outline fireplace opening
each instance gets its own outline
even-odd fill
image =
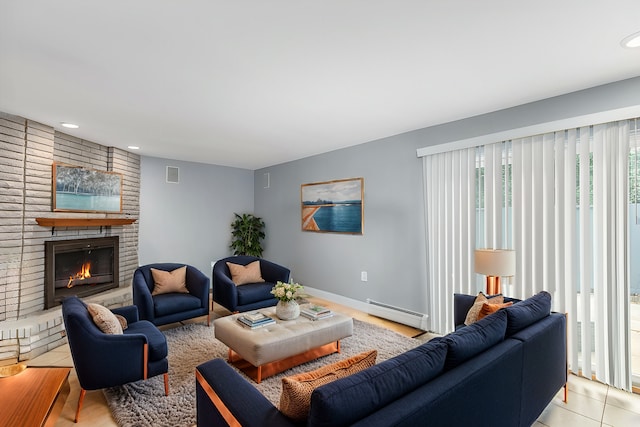
[[[45,241],[45,309],[59,305],[65,297],[73,295],[84,297],[118,287],[119,267],[119,239],[117,235],[112,237],[51,241]]]

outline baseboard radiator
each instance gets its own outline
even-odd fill
[[[368,313],[372,315],[417,328],[423,330],[428,330],[428,315],[403,308],[387,304],[370,299],[367,299],[367,305]]]

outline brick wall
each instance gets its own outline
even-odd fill
[[[61,133],[49,127],[30,120],[0,112],[0,364],[16,359],[25,360],[65,343],[60,307],[44,311],[44,241],[118,235],[120,239],[120,288],[87,299],[113,307],[131,303],[130,283],[134,272],[138,265],[138,224],[114,227],[56,227],[54,231],[49,227],[41,227],[35,222],[35,217],[87,217],[124,216],[139,218],[140,157],[113,147],[108,147]],[[123,174],[123,214],[98,214],[52,212],[52,165],[54,161],[101,170],[115,171]]]

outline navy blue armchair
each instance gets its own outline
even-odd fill
[[[149,321],[158,326],[206,315],[207,319],[207,325],[210,325],[209,298],[210,279],[194,267],[186,265],[186,287],[190,293],[172,293],[153,295],[154,281],[151,268],[167,271],[172,271],[184,266],[186,264],[168,263],[157,263],[138,267],[134,274],[133,281],[133,302],[138,307],[140,318]]]
[[[277,281],[288,282],[290,277],[290,269],[260,258],[251,256],[232,256],[220,260],[215,263],[213,269],[213,300],[232,312],[243,312],[277,305],[277,300],[270,292]],[[230,271],[226,263],[230,262],[235,264],[246,265],[257,260],[260,262],[261,275],[266,282],[245,284],[236,286],[232,280]]]
[[[113,309],[114,313],[121,315],[127,320],[128,326],[122,334],[114,335],[103,333],[94,322],[84,302],[75,296],[66,298],[62,302],[62,312],[68,340],[74,365],[81,388],[75,419],[77,423],[86,391],[118,386],[164,374],[165,395],[169,394],[168,373],[168,350],[166,338],[153,323],[138,319],[138,312],[136,306],[131,306]]]

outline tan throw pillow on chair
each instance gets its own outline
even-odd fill
[[[117,314],[115,314],[115,315],[121,326],[123,331],[127,329],[128,327],[128,323],[125,317],[121,315]]]
[[[250,263],[245,266],[228,262],[226,262],[231,274],[233,283],[237,286],[250,283],[256,283],[265,282],[261,275],[260,263],[258,259],[255,261]]]
[[[170,272],[151,268],[151,271],[154,282],[154,288],[151,295],[156,295],[168,293],[189,293],[189,292],[186,286],[186,265]]]
[[[123,334],[123,330],[121,324],[114,313],[107,308],[98,304],[90,303],[87,306],[88,311],[97,327],[104,333],[109,334]]]
[[[282,378],[282,391],[280,399],[279,410],[288,417],[296,421],[301,421],[307,419],[310,408],[311,395],[315,388],[363,370],[374,365],[377,355],[377,350],[371,350],[341,361],[325,366],[313,371],[299,374],[288,377]]]

